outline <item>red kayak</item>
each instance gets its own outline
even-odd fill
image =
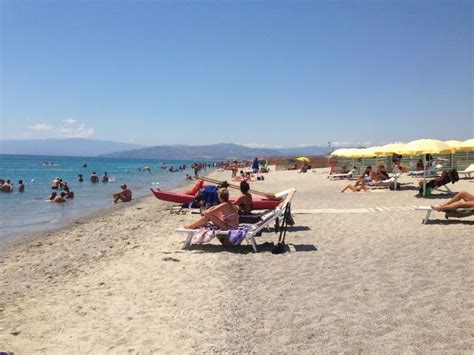
[[[164,191],[159,189],[152,189],[151,190],[155,197],[161,200],[171,202],[178,203],[183,205],[187,205],[193,201],[196,196],[184,193]],[[257,210],[272,209],[279,205],[281,201],[280,200],[253,198],[253,209]],[[239,197],[231,196],[230,198],[230,202],[234,201]]]

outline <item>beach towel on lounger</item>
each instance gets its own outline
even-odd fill
[[[211,224],[207,224],[197,229],[192,238],[191,245],[194,244],[199,244],[208,243],[215,237],[215,233],[218,228],[215,226]]]
[[[245,227],[240,227],[236,229],[233,229],[229,230],[228,234],[228,238],[230,242],[233,246],[238,245],[240,245],[243,240],[245,239],[246,235],[251,229],[252,228],[248,227],[244,226]]]

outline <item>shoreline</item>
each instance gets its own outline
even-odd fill
[[[74,217],[70,220],[47,229],[39,231],[33,231],[25,233],[21,233],[17,235],[13,235],[11,239],[0,243],[0,261],[4,257],[6,253],[11,252],[16,247],[25,243],[35,242],[37,239],[44,238],[62,229],[70,227],[75,224],[80,223],[97,215],[103,216],[118,208],[123,208],[118,206],[124,205],[123,209],[137,201],[153,197],[156,199],[153,195],[146,195],[131,199],[132,201],[125,203],[120,202],[114,205],[112,201],[112,196],[110,197],[111,203],[109,206],[104,207],[91,211],[79,216]],[[182,182],[167,190],[172,191],[181,191],[190,184],[186,181],[182,181]],[[213,173],[211,172],[208,174],[202,176],[205,177]],[[150,187],[146,190],[151,194]],[[193,183],[196,180],[192,180]]]

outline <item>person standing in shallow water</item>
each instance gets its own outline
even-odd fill
[[[83,182],[84,181],[83,176],[84,175],[80,174],[77,176],[79,177],[78,182]]]
[[[103,176],[102,177],[102,182],[107,183],[105,182],[109,182],[109,177],[107,173],[108,172],[104,172]]]
[[[25,188],[23,181],[24,180],[19,180],[18,183],[18,191],[20,192],[24,192]]]
[[[99,179],[95,171],[91,174],[90,179],[90,181],[93,183],[98,183],[99,181]]]

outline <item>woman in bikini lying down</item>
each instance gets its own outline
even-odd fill
[[[462,192],[457,193],[453,198],[446,203],[441,205],[434,205],[430,207],[435,210],[441,212],[449,211],[454,210],[461,208],[474,209],[474,195],[471,194],[465,191],[460,191]]]

